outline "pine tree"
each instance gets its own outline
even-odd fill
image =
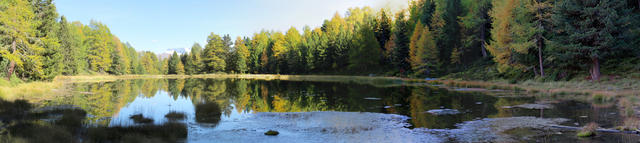
[[[629,50],[634,47],[630,47],[626,41],[630,41],[635,38],[630,32],[632,21],[634,17],[624,0],[564,0],[554,7],[553,23],[557,30],[554,40],[556,57],[561,59],[559,62],[567,63],[562,66],[569,67],[567,64],[575,63],[579,68],[588,67],[591,79],[596,81],[600,79],[600,64],[609,58]],[[618,59],[623,57],[614,57]]]
[[[177,74],[178,72],[178,67],[177,67],[180,62],[180,59],[177,53],[177,52],[174,51],[172,55],[172,56],[169,57],[168,64],[168,74]]]
[[[388,17],[388,13],[385,9],[381,9],[378,13],[379,13],[375,22],[374,32],[379,45],[380,45],[381,49],[381,50],[385,50],[383,46],[384,46],[391,36],[392,32],[391,26],[392,22],[391,18]]]
[[[35,15],[36,27],[36,38],[38,38],[38,42],[35,42],[45,49],[42,53],[43,61],[42,67],[44,72],[44,79],[51,79],[56,76],[60,74],[63,68],[63,56],[61,52],[59,40],[57,35],[57,31],[59,26],[57,21],[58,17],[58,14],[52,0],[36,0],[31,2]]]
[[[81,42],[73,35],[72,30],[72,26],[67,22],[66,17],[62,16],[60,22],[60,27],[57,34],[59,38],[60,42],[60,50],[63,58],[62,62],[64,63],[62,73],[64,75],[72,75],[77,74],[80,67],[78,60],[81,60],[78,58],[80,50],[79,50]]]
[[[405,60],[408,56],[409,52],[409,48],[408,44],[410,43],[410,26],[405,16],[405,12],[402,11],[397,14],[397,16],[394,27],[393,42],[393,46],[388,48],[388,50],[391,50],[391,57],[392,63],[398,70],[402,74],[406,74],[406,71],[410,69],[410,64]]]
[[[445,24],[442,28],[442,35],[437,39],[440,49],[440,54],[439,56],[446,66],[448,63],[456,64],[460,61],[455,59],[460,59],[461,54],[453,54],[455,53],[459,53],[461,45],[460,24],[459,26],[458,16],[461,16],[461,7],[460,0],[447,0],[446,5],[442,14],[442,18]]]
[[[190,75],[194,74],[198,74],[201,70],[200,69],[202,68],[201,59],[201,54],[202,48],[199,43],[194,43],[192,47],[191,48],[190,54],[188,56],[185,65],[185,73]]]
[[[364,25],[359,28],[358,32],[353,42],[356,43],[356,47],[352,48],[349,57],[349,66],[350,70],[355,71],[363,72],[377,70],[382,52],[374,33],[373,29],[370,26]]]

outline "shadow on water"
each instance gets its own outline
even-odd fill
[[[310,117],[319,114],[339,118],[344,118],[332,115],[337,112],[321,113],[313,113],[314,111],[367,112],[402,115],[408,117],[406,128],[414,129],[460,129],[460,124],[487,119],[521,117],[548,118],[564,118],[569,120],[560,125],[579,127],[591,122],[597,122],[602,128],[637,127],[637,117],[627,105],[636,101],[629,99],[605,99],[601,97],[594,97],[587,100],[562,99],[528,96],[523,96],[506,91],[495,91],[501,93],[451,90],[434,86],[398,86],[378,87],[366,84],[298,81],[218,79],[146,79],[144,80],[122,80],[111,82],[74,84],[74,95],[46,101],[35,107],[25,101],[1,102],[2,135],[33,141],[86,141],[97,142],[106,141],[180,141],[186,138],[190,141],[198,140],[187,137],[193,134],[217,133],[221,131],[238,132],[258,132],[263,135],[262,129],[248,129],[244,126],[234,124],[235,121],[242,121],[265,112],[272,112],[277,117],[278,113],[285,112],[297,115],[301,112],[311,112]],[[590,139],[578,138],[571,131],[560,134],[556,131],[546,129],[526,128],[516,128],[503,131],[516,140],[535,141],[565,141],[572,142],[580,140],[600,142],[604,139],[623,141],[640,138],[621,134],[602,134]],[[546,109],[512,108],[527,104],[538,104],[551,107]],[[436,109],[446,109],[458,114],[435,114],[428,112]],[[62,110],[41,110],[62,105],[72,105],[76,108],[66,108]],[[281,136],[291,135],[286,131],[281,131]],[[60,135],[52,136],[40,136],[51,133]],[[26,129],[18,131],[18,127]]]

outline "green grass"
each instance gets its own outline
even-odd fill
[[[67,90],[63,83],[52,81],[54,82],[41,81],[33,82],[9,81],[5,79],[0,79],[0,98],[7,100],[25,99],[31,101],[36,102],[44,99],[48,99],[52,96],[64,95]]]

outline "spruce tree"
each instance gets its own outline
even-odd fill
[[[628,42],[637,37],[633,37],[630,30],[633,18],[635,18],[626,4],[625,0],[564,0],[554,7],[553,23],[557,32],[553,41],[555,44],[555,54],[562,66],[569,67],[584,68],[588,69],[591,79],[596,81],[600,79],[600,65],[609,58],[622,58],[614,56],[631,49]]]

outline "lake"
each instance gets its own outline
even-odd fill
[[[60,123],[67,115],[55,111],[61,109],[79,109],[87,113],[81,119],[82,126],[78,126],[69,133],[75,140],[88,141],[105,139],[110,140],[124,140],[131,134],[138,136],[146,136],[153,139],[155,134],[151,133],[133,131],[126,127],[136,127],[141,128],[155,125],[151,131],[164,129],[164,125],[180,124],[177,130],[169,129],[165,132],[184,131],[187,137],[178,136],[172,141],[201,142],[637,142],[640,138],[637,134],[603,132],[592,138],[581,138],[576,136],[576,131],[568,127],[581,127],[591,122],[597,123],[600,127],[611,129],[621,126],[630,121],[637,121],[635,110],[620,106],[625,102],[632,102],[636,99],[594,97],[587,95],[533,96],[526,92],[502,90],[488,90],[405,83],[393,83],[374,85],[349,82],[322,82],[271,80],[208,79],[190,78],[186,79],[140,79],[103,82],[79,83],[72,83],[72,94],[46,101],[35,108],[34,112],[49,112],[56,115],[39,116],[46,122]],[[269,136],[264,133],[270,130],[278,131],[278,136]],[[154,139],[168,141],[163,135],[157,135]],[[169,116],[168,113],[176,113],[177,117]],[[128,132],[121,135],[117,132]]]

